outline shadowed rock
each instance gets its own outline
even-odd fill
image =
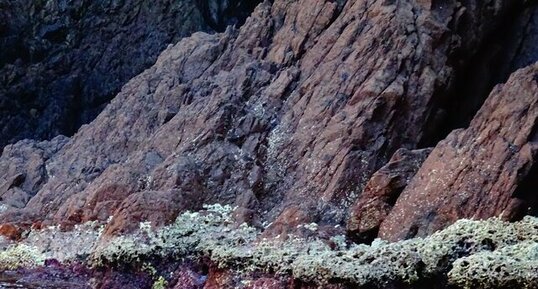
[[[50,139],[60,134],[71,135],[82,125],[94,119],[127,81],[152,65],[161,51],[168,45],[197,31],[213,31],[209,24],[218,21],[212,27],[223,30],[227,24],[241,24],[259,1],[197,0],[157,0],[96,1],[82,0],[68,1],[0,0],[0,96],[0,149],[7,144],[26,138],[41,140]],[[220,9],[212,11],[210,19],[205,10],[215,6]]]
[[[399,198],[388,216],[382,224],[379,234],[384,239],[395,240],[417,236],[425,236],[443,228],[461,218],[488,218],[494,216],[501,216],[509,220],[519,218],[526,213],[528,208],[537,205],[532,202],[535,191],[527,192],[533,196],[516,195],[518,187],[526,178],[536,180],[536,171],[531,170],[537,161],[538,143],[538,83],[535,78],[538,73],[538,63],[513,73],[507,83],[496,87],[467,129],[456,130],[436,146]]]
[[[424,149],[411,151],[403,149],[399,149],[392,157],[388,163],[372,175],[360,197],[350,210],[350,217],[347,223],[347,231],[350,236],[358,241],[365,242],[373,240],[377,235],[380,226],[383,221],[390,212],[400,194],[418,170],[431,151],[431,149]]]

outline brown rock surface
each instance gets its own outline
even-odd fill
[[[390,212],[400,194],[418,170],[431,151],[431,149],[424,149],[411,151],[404,149],[399,149],[392,157],[388,163],[372,175],[360,197],[350,210],[350,215],[347,224],[348,235],[359,241],[367,241],[376,237],[380,226],[383,221]]]
[[[507,10],[520,1],[496,1],[493,7],[482,1],[447,1],[442,5],[402,1],[346,1],[302,0],[293,2],[278,0],[261,4],[241,29],[230,28],[224,33],[216,35],[197,33],[164,51],[154,66],[132,79],[92,123],[83,127],[55,154],[46,161],[46,182],[41,182],[23,209],[12,206],[0,216],[3,222],[19,222],[36,215],[48,222],[103,220],[114,214],[108,232],[118,232],[133,226],[132,222],[149,217],[156,222],[169,220],[181,210],[198,208],[204,203],[232,203],[253,217],[253,222],[273,221],[281,214],[305,218],[300,221],[333,224],[342,222],[373,173],[383,166],[398,148],[415,149],[428,134],[426,128],[435,126],[441,104],[450,92],[455,72],[487,34],[493,31]],[[297,220],[280,219],[278,231],[293,230]],[[12,157],[3,153],[0,164],[11,164]],[[34,167],[21,167],[16,173],[25,174]],[[9,204],[15,201],[11,198],[2,201]],[[155,204],[146,208],[144,202]]]
[[[21,230],[15,226],[11,224],[3,224],[1,225],[0,226],[0,236],[2,236],[8,239],[9,240],[17,240],[21,238]]]
[[[437,145],[400,197],[388,216],[382,224],[379,234],[384,239],[393,240],[426,235],[443,228],[461,218],[488,218],[494,216],[502,216],[508,219],[520,217],[527,212],[528,208],[535,205],[536,195],[535,191],[538,175],[533,167],[537,162],[538,142],[538,63],[513,73],[506,84],[498,85],[493,91],[468,128],[454,131],[444,140]],[[533,182],[532,191],[522,191],[517,189],[525,180]]]

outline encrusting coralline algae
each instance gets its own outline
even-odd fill
[[[84,260],[93,266],[128,264],[143,264],[156,258],[181,259],[185,257],[192,258],[207,256],[220,267],[246,271],[269,271],[294,277],[301,280],[321,284],[338,281],[358,285],[371,285],[378,287],[393,283],[413,284],[422,279],[446,276],[449,284],[463,288],[490,288],[509,287],[534,288],[538,286],[538,218],[528,217],[519,222],[508,223],[496,218],[482,221],[460,220],[448,228],[425,238],[418,238],[392,243],[376,239],[371,245],[347,243],[344,236],[334,236],[329,242],[316,238],[260,239],[261,231],[245,224],[237,225],[231,217],[233,210],[230,206],[212,205],[205,207],[205,211],[182,213],[174,223],[156,230],[152,230],[150,223],[141,223],[138,233],[99,241],[96,236],[93,245],[82,252],[85,256],[78,256],[62,253],[61,257],[64,262],[89,256]],[[46,258],[55,258],[55,254],[60,254],[59,250],[44,252],[43,248],[25,241],[0,253],[0,269],[13,269],[19,266],[39,266]],[[90,241],[95,235],[87,233],[72,234],[68,237],[75,243],[78,236]]]

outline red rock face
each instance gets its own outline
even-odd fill
[[[9,240],[17,240],[21,238],[21,235],[22,231],[17,227],[11,224],[4,224],[0,225],[0,236],[2,236],[8,239]]]
[[[538,65],[536,64],[518,71],[511,76],[507,83],[496,87],[467,129],[456,130],[437,145],[400,197],[388,216],[382,224],[379,236],[389,240],[395,240],[417,236],[424,236],[442,228],[461,218],[487,218],[493,216],[501,216],[510,220],[525,214],[528,208],[534,205],[535,191],[525,192],[532,195],[525,195],[517,192],[518,185],[526,178],[536,180],[537,174],[529,175],[537,160],[538,138],[538,82],[536,78],[538,74]]]
[[[39,159],[44,168],[36,178],[44,179],[33,190],[17,186],[30,197],[17,202],[11,197],[4,199],[12,208],[0,215],[3,222],[42,219],[47,223],[77,222],[114,217],[106,232],[125,232],[136,222],[147,219],[158,225],[174,218],[180,210],[197,209],[204,203],[230,203],[239,207],[243,217],[255,223],[277,220],[270,229],[284,233],[302,222],[315,222],[332,225],[345,222],[350,206],[355,202],[370,178],[400,148],[415,149],[428,134],[428,129],[438,117],[441,103],[451,89],[455,71],[516,1],[498,1],[494,7],[480,1],[471,1],[464,5],[456,1],[448,1],[442,5],[411,1],[346,1],[301,0],[265,2],[259,6],[241,29],[230,28],[223,34],[212,35],[198,33],[165,50],[154,66],[130,81],[92,124],[84,126],[52,156]],[[11,165],[13,155],[3,153],[0,165]],[[15,170],[22,174],[35,168],[30,163]],[[22,144],[15,149],[25,151],[28,145]],[[10,181],[13,173],[4,177]]]
[[[418,170],[426,158],[430,153],[432,149],[426,149],[410,151],[403,149],[399,149],[393,156],[387,164],[373,174],[359,198],[350,211],[350,217],[347,223],[347,230],[349,235],[359,241],[367,241],[376,237],[381,224],[390,212],[400,194]]]

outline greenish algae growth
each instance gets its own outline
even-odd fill
[[[538,286],[535,269],[538,264],[538,253],[534,252],[538,239],[538,219],[529,216],[517,223],[508,223],[496,218],[482,221],[460,220],[448,228],[425,238],[418,238],[392,243],[377,240],[371,245],[346,243],[343,236],[332,237],[332,246],[317,238],[260,239],[260,231],[245,224],[238,226],[232,220],[232,207],[214,205],[206,207],[206,211],[184,213],[172,224],[156,231],[146,230],[142,234],[120,237],[103,244],[93,253],[92,262],[96,265],[139,262],[154,257],[176,258],[206,256],[221,267],[239,269],[246,271],[265,271],[292,276],[300,280],[322,284],[336,280],[361,286],[373,285],[380,287],[395,282],[413,284],[424,278],[448,277],[449,284],[462,288],[495,288],[510,284],[518,284],[522,287],[533,288]],[[513,280],[505,281],[505,272],[476,274],[469,273],[467,268],[486,269],[491,270],[486,261],[492,259],[505,262],[510,269],[508,273]]]
[[[232,218],[233,208],[229,206],[212,205],[199,212],[184,212],[170,225],[155,229],[148,223],[141,223],[137,233],[106,240],[102,238],[103,229],[95,224],[79,227],[77,232],[59,232],[54,228],[38,232],[32,232],[27,240],[10,246],[0,252],[0,270],[9,270],[39,266],[48,258],[61,259],[63,263],[72,260],[85,260],[90,266],[114,266],[124,264],[136,264],[153,275],[155,282],[153,288],[166,288],[166,279],[158,274],[149,261],[157,259],[181,261],[185,258],[209,257],[218,266],[244,272],[264,271],[288,276],[322,285],[336,281],[363,286],[382,288],[389,284],[402,283],[412,285],[423,280],[447,280],[448,285],[458,288],[538,288],[538,218],[528,217],[519,222],[509,223],[496,218],[480,221],[460,220],[445,229],[425,238],[418,238],[392,243],[377,239],[370,245],[348,243],[344,236],[335,236],[328,242],[315,237],[305,239],[297,237],[266,239],[261,238],[262,231],[244,224],[238,226]],[[62,252],[61,248],[78,248],[77,254]],[[314,229],[318,227],[314,224],[307,224]],[[78,247],[83,242],[85,247]]]

